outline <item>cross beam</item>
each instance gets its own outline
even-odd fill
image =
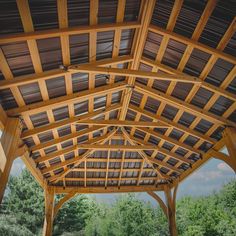
[[[80,120],[75,123],[79,124],[88,125],[105,126],[113,126],[122,127],[126,126],[133,127],[146,127],[163,128],[168,128],[171,126],[163,124],[160,122],[151,122],[133,121],[123,121],[117,120],[113,119],[115,120]]]

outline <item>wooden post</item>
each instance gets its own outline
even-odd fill
[[[22,128],[20,121],[18,118],[8,118],[6,121],[6,125],[5,125],[1,140],[1,146],[2,146],[0,154],[1,155],[0,160],[5,160],[5,163],[3,163],[0,178],[0,202],[1,204],[4,194],[5,190],[8,180],[11,168],[14,160],[15,160],[16,156],[16,152],[17,152],[20,141],[21,130]]]
[[[170,189],[169,185],[166,185],[165,187],[164,185],[164,189],[166,201],[167,211],[169,227],[169,231],[171,236],[177,236],[178,234],[176,224],[176,216],[175,218],[176,212],[176,198],[177,188],[178,186],[175,187],[174,192],[172,195],[171,188]]]
[[[223,135],[227,149],[229,154],[229,158],[226,160],[228,165],[236,172],[236,128],[230,127],[228,127],[224,129]]]
[[[45,200],[45,217],[43,231],[43,236],[51,236],[52,234],[53,226],[53,222],[54,204],[54,188],[50,186],[46,186],[44,190]]]
[[[160,197],[155,193],[151,191],[146,192],[155,199],[160,205],[164,213],[167,217],[168,219],[170,236],[177,236],[178,234],[176,224],[176,220],[175,216],[176,212],[176,197],[178,185],[174,188],[173,194],[172,195],[171,189],[169,185],[165,185],[164,188],[165,197],[166,199],[166,203],[164,203]]]

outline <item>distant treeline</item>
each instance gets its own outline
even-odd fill
[[[59,211],[54,223],[54,228],[53,235],[76,236],[168,236],[168,228],[166,218],[162,211],[159,207],[155,208],[151,205],[137,199],[134,194],[127,194],[118,199],[114,204],[110,205],[99,204],[91,198],[81,195],[76,196],[65,204]],[[212,194],[206,197],[185,197],[177,202],[177,221],[178,231],[180,236],[232,236],[236,235],[236,181],[233,180],[223,187],[221,191]],[[0,235],[8,236],[22,236],[41,235],[42,231],[44,214],[44,199],[42,190],[27,170],[23,170],[19,176],[15,177],[11,177],[8,186],[8,193],[1,208],[0,217]],[[57,202],[61,196],[57,196]]]

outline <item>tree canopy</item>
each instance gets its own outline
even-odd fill
[[[167,220],[160,207],[154,207],[150,204],[142,201],[137,198],[135,194],[123,194],[114,204],[110,205],[97,203],[94,199],[84,195],[78,195],[63,205],[59,211],[54,223],[54,228],[53,235],[74,236],[72,235],[99,236],[168,236],[168,229]],[[185,197],[177,202],[177,223],[178,231],[180,236],[227,236],[236,235],[236,181],[233,180],[223,187],[221,191],[202,197]],[[44,204],[43,191],[27,170],[23,170],[19,176],[10,178],[8,185],[8,192],[4,200],[0,215],[0,235],[13,236],[21,236],[41,235],[43,225],[44,211]],[[61,196],[57,196],[57,202]]]

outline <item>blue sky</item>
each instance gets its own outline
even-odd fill
[[[190,195],[191,196],[200,196],[207,195],[213,192],[218,190],[225,184],[231,180],[236,178],[234,171],[225,163],[216,159],[212,158],[206,164],[196,171],[184,181],[179,185],[177,197],[178,199],[184,196]],[[122,194],[94,194],[90,196],[95,199],[99,202],[111,204],[118,198],[122,196]],[[14,163],[11,172],[12,175],[18,175],[25,167],[23,163],[19,157]],[[145,193],[138,193],[137,196],[140,199],[151,202],[152,206],[157,204],[150,196]],[[224,148],[223,152],[227,152]],[[162,193],[160,196],[163,197]]]

